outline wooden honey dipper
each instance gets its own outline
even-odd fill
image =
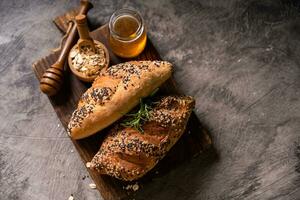
[[[69,32],[65,43],[60,53],[58,60],[49,68],[44,73],[40,82],[40,88],[42,92],[50,96],[57,94],[57,93],[60,89],[63,83],[64,65],[66,60],[68,56],[68,54],[73,45],[75,40],[78,36],[76,25],[73,22],[73,25]],[[79,14],[83,14],[86,15],[87,13],[94,6],[87,0],[81,0],[80,5]]]

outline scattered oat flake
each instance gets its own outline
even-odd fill
[[[89,162],[87,162],[86,165],[87,168],[90,168],[91,167],[91,163]]]
[[[137,184],[138,183],[134,184],[132,188],[134,190],[132,191],[137,191],[139,189],[139,185]]]
[[[96,184],[92,183],[90,183],[89,186],[91,189],[96,189]]]
[[[71,150],[71,153],[75,152],[73,151],[75,150]]]
[[[128,185],[125,187],[123,187],[123,189],[136,191],[140,188],[139,187],[138,183],[136,183],[132,185]]]
[[[71,194],[69,198],[67,199],[70,200],[74,200],[74,198],[72,194]]]

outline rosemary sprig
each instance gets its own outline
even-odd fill
[[[134,128],[142,133],[145,131],[142,128],[142,124],[149,119],[149,111],[151,110],[151,106],[147,105],[149,104],[144,103],[142,99],[140,99],[140,106],[139,110],[135,113],[127,114],[128,118],[127,118],[120,124],[125,127],[130,127]]]
[[[140,99],[140,101],[139,110],[135,113],[124,115],[128,117],[122,121],[121,124],[122,126],[127,127],[131,127],[137,130],[142,133],[145,131],[142,128],[142,126],[150,117],[149,113],[152,108],[151,107],[152,103],[151,101],[151,97],[153,97],[158,90],[158,87],[149,97],[142,99]]]

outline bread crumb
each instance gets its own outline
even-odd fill
[[[71,150],[71,153],[75,152],[73,151],[75,150]]]
[[[89,162],[87,162],[86,165],[87,168],[90,168],[91,167],[91,163]]]
[[[90,183],[89,186],[91,189],[96,189],[96,184],[92,183]]]
[[[67,199],[70,200],[74,200],[74,198],[72,194],[71,194],[69,198]]]

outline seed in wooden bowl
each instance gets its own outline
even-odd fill
[[[83,47],[80,52],[78,47],[79,46],[77,46],[71,50],[70,55],[72,62],[73,67],[79,72],[83,73],[87,76],[91,76],[98,75],[103,67],[105,67],[107,61],[106,60],[105,50],[104,50],[100,44],[95,43],[96,51],[97,52],[93,52],[91,48],[87,46]]]

